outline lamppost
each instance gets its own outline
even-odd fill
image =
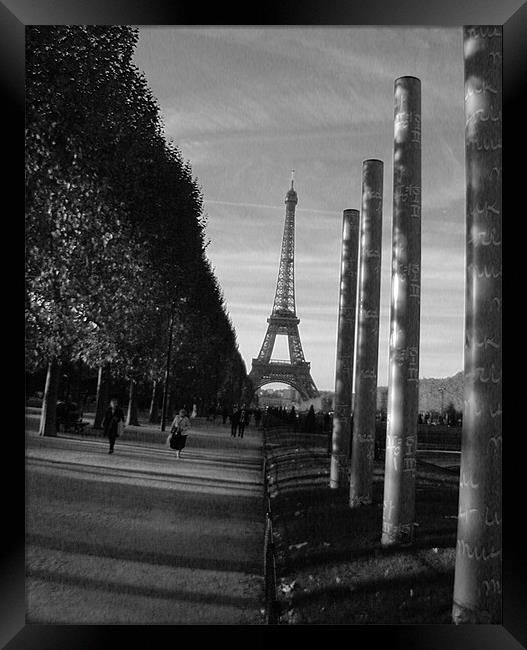
[[[130,382],[129,387],[129,396],[127,418],[126,416],[125,426],[139,426],[136,398],[136,386],[139,375],[139,357],[135,356],[132,361],[129,373]]]
[[[440,416],[442,420],[444,417],[444,395],[445,389],[444,387],[440,387],[438,390],[441,394],[441,409]]]
[[[173,328],[174,318],[174,302],[172,302],[170,315],[168,344],[167,349],[167,355],[162,403],[162,408],[160,428],[163,433],[166,427],[166,418],[168,395],[168,391],[170,376],[170,369],[172,345]]]
[[[164,386],[163,392],[162,407],[160,429],[163,433],[166,428],[166,418],[168,405],[168,401],[170,377],[170,369],[172,350],[172,345],[175,310],[175,300],[173,300],[171,304],[168,339],[166,363]],[[179,298],[180,303],[186,303],[186,297]]]

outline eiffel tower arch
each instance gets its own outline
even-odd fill
[[[294,186],[294,178],[291,179],[291,187],[285,198],[286,211],[276,291],[271,316],[267,319],[268,327],[258,357],[252,360],[252,368],[249,375],[255,391],[267,384],[277,382],[284,383],[296,389],[304,401],[320,396],[311,375],[310,363],[305,360],[298,328],[300,321],[296,314],[294,278],[294,248],[295,210],[298,199]],[[277,335],[287,335],[289,354],[289,360],[271,360]]]

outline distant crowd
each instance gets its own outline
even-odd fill
[[[246,428],[254,423],[255,428],[266,428],[286,425],[291,431],[309,433],[329,433],[332,428],[332,413],[320,411],[316,413],[312,405],[306,413],[298,413],[294,406],[289,409],[282,407],[247,408],[245,404],[239,405],[235,404],[231,407],[218,405],[210,405],[206,417],[207,421],[215,423],[217,418],[221,418],[222,424],[231,424],[231,435],[242,437]]]

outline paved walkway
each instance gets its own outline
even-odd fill
[[[232,439],[228,427],[204,425],[192,433],[180,460],[165,446],[118,439],[114,455],[108,455],[106,440],[93,438],[42,438],[32,431],[27,434],[27,513],[26,517],[27,617],[28,623],[121,624],[262,624],[263,503],[261,477],[261,434],[249,428],[243,439]]]

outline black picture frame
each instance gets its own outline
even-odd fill
[[[467,24],[504,25],[504,101],[505,163],[504,214],[513,214],[510,208],[519,205],[519,189],[523,184],[509,163],[520,146],[515,128],[520,128],[520,89],[526,74],[527,7],[522,0],[502,0],[496,3],[485,0],[370,0],[361,3],[342,0],[327,0],[323,2],[285,0],[260,3],[203,6],[189,1],[149,0],[0,0],[0,65],[5,115],[12,140],[4,154],[10,158],[11,187],[15,194],[15,206],[22,200],[24,93],[24,31],[26,25],[41,24],[218,25],[383,25],[460,26]],[[503,626],[456,626],[440,625],[418,626],[343,626],[343,631],[331,626],[218,627],[214,626],[93,626],[25,625],[24,508],[24,492],[21,437],[15,423],[9,436],[5,436],[4,459],[14,458],[15,472],[3,490],[4,500],[13,504],[13,512],[4,524],[3,547],[0,584],[0,641],[6,650],[123,647],[129,643],[155,648],[190,641],[194,644],[203,642],[256,647],[303,642],[316,644],[334,642],[328,634],[345,633],[348,643],[389,644],[390,648],[424,649],[505,650],[525,647],[527,639],[525,618],[526,588],[518,569],[524,552],[518,520],[512,510],[515,494],[523,494],[520,472],[504,471],[505,549],[503,563]],[[511,448],[512,434],[505,442],[504,466],[515,470],[515,453]]]

